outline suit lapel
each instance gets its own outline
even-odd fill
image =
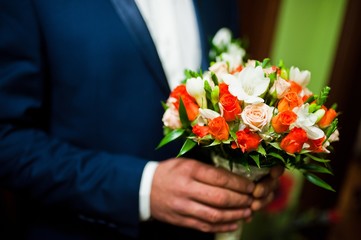
[[[167,80],[160,60],[155,46],[148,29],[140,13],[134,0],[111,0],[112,3],[118,15],[128,29],[132,36],[134,41],[137,45],[140,52],[144,59],[147,66],[152,74],[154,78],[161,87],[164,93],[169,94],[170,89]]]

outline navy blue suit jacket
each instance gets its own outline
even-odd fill
[[[71,226],[76,226],[77,221],[113,229],[126,236],[135,236],[139,235],[138,190],[144,165],[150,160],[158,161],[174,156],[176,152],[175,145],[156,151],[155,148],[162,136],[162,118],[163,110],[161,104],[168,97],[169,91],[166,78],[149,32],[133,0],[0,0],[0,184],[11,189],[23,196],[22,202],[27,204],[23,211],[31,213],[27,220],[41,223],[43,218],[46,226],[52,222],[60,228],[64,219]],[[207,40],[222,26],[236,26],[234,1],[195,1],[204,57],[204,67],[207,61]]]

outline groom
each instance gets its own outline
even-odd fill
[[[168,97],[170,89],[179,78],[179,73],[185,67],[198,68],[207,64],[208,39],[220,28],[226,26],[236,31],[236,1],[179,1],[166,1],[102,0],[0,0],[0,184],[14,192],[17,200],[16,239],[211,239],[214,232],[234,230],[237,219],[250,218],[252,211],[260,209],[272,199],[277,180],[282,171],[275,169],[269,178],[255,185],[244,179],[201,162],[204,158],[173,159],[179,146],[171,145],[158,151],[154,150],[162,135],[162,108],[160,102]]]

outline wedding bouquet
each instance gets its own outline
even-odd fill
[[[221,29],[212,40],[213,46],[211,53],[214,60],[210,65],[209,70],[203,73],[185,70],[186,79],[173,90],[164,106],[165,112],[162,120],[164,124],[165,135],[158,147],[162,146],[180,137],[184,137],[185,141],[183,146],[180,150],[179,156],[184,154],[197,145],[204,147],[228,160],[247,166],[267,167],[279,164],[291,169],[296,169],[302,172],[306,179],[319,186],[332,191],[333,188],[311,172],[332,174],[329,165],[329,161],[324,157],[332,148],[330,143],[338,139],[336,104],[329,108],[324,105],[330,90],[329,86],[325,87],[319,95],[315,95],[307,88],[311,75],[310,71],[302,71],[295,67],[286,68],[282,61],[277,65],[272,65],[270,60],[266,59],[261,62],[256,60],[249,60],[243,63],[245,52],[237,41],[234,42],[228,29]]]
[[[242,174],[251,177],[255,169],[263,170],[275,165],[281,165],[287,168],[301,171],[305,178],[314,184],[328,190],[334,191],[330,185],[317,176],[318,173],[333,174],[328,161],[325,156],[332,150],[331,142],[338,140],[336,104],[327,108],[325,104],[330,90],[327,86],[317,95],[312,93],[307,87],[310,81],[311,73],[293,66],[288,68],[282,61],[275,66],[268,58],[262,61],[252,60],[244,61],[245,52],[238,39],[233,39],[231,32],[227,29],[221,29],[214,37],[212,41],[211,59],[209,68],[206,72],[185,70],[185,80],[171,92],[168,100],[164,104],[165,112],[162,119],[164,126],[165,137],[161,141],[158,148],[183,136],[184,143],[179,152],[178,156],[183,155],[197,145],[206,148],[211,152],[215,163],[232,171],[242,169]],[[256,175],[252,180],[258,180]]]

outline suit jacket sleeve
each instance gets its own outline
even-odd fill
[[[117,225],[124,234],[134,234],[138,221],[138,191],[143,168],[147,162],[143,159],[128,155],[114,154],[104,151],[98,151],[77,147],[62,140],[51,136],[46,125],[48,103],[43,100],[47,98],[46,85],[47,72],[43,72],[46,61],[42,55],[41,35],[31,1],[16,1],[0,0],[0,131],[0,184],[15,189],[28,191],[32,197],[49,206],[57,205],[70,207],[74,213],[101,219]]]

